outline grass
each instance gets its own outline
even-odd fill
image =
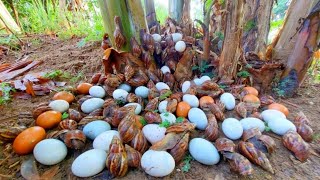
[[[64,78],[65,79],[70,79],[71,77],[70,73],[64,72],[61,70],[53,70],[55,71],[47,72],[44,76],[44,78],[55,80],[54,79]]]
[[[193,159],[191,155],[189,154],[185,156],[183,160],[183,164],[182,171],[185,172],[189,172],[189,171],[191,168],[191,164],[190,163],[192,160]]]
[[[12,97],[11,93],[14,92],[16,92],[16,89],[12,87],[11,86],[10,84],[6,82],[2,82],[1,84],[0,82],[0,106],[3,105],[4,105],[12,101]]]
[[[248,71],[244,70],[243,70],[237,73],[238,78],[239,77],[246,78],[251,76],[251,75]]]

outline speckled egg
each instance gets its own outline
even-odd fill
[[[164,89],[166,89],[170,90],[170,87],[166,84],[163,82],[159,82],[157,83],[156,84],[156,88],[159,92],[160,91]]]
[[[184,52],[186,48],[186,45],[184,41],[179,41],[177,42],[176,42],[175,46],[175,50],[178,52]]]
[[[257,118],[249,117],[247,118],[243,118],[245,119],[240,120],[240,122],[243,128],[243,130],[247,130],[253,128],[257,128],[255,127],[259,128],[260,132],[263,132],[265,130],[265,126],[264,122]]]
[[[155,42],[161,42],[161,36],[158,34],[152,34],[152,36]]]
[[[162,65],[161,70],[163,74],[170,73],[171,72],[168,66],[163,66]]]
[[[166,100],[162,101],[161,101],[158,106],[158,109],[160,113],[164,113],[168,111],[166,110],[168,102],[167,100]]]
[[[91,98],[83,102],[81,106],[81,110],[85,113],[91,113],[93,111],[102,107],[104,103],[104,100],[100,98]]]
[[[132,88],[131,87],[131,86],[125,83],[119,85],[118,89],[122,89],[128,92],[130,92]]]
[[[182,84],[182,88],[181,89],[183,93],[184,93],[189,89],[191,84],[190,81],[186,81]]]
[[[167,112],[163,113],[160,114],[160,115],[162,122],[167,121],[171,123],[169,124],[172,124],[176,122],[176,118],[174,114]]]
[[[183,35],[180,33],[172,33],[171,36],[172,34],[172,38],[174,42],[177,42],[182,40]]]
[[[264,110],[261,114],[262,119],[267,123],[271,120],[274,119],[283,118],[281,119],[286,119],[285,113],[284,115],[282,112],[281,112],[277,110],[271,109],[267,109],[269,110]]]
[[[122,89],[116,89],[113,93],[113,97],[115,100],[119,100],[123,102],[124,102],[128,101],[126,99],[128,95],[128,92]]]
[[[296,126],[290,121],[284,118],[276,118],[268,121],[268,125],[270,128],[273,133],[274,131],[274,133],[282,136],[283,135],[288,131],[290,130],[295,131],[297,131]]]

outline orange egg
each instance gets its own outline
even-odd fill
[[[55,100],[64,100],[68,102],[69,103],[73,102],[75,98],[73,94],[69,92],[63,91],[56,93],[53,97],[52,99]]]
[[[283,113],[288,117],[289,113],[289,111],[284,105],[277,103],[273,103],[269,105],[268,108],[269,109],[274,109],[279,111]]]
[[[36,121],[36,123],[37,125],[42,127],[46,129],[48,129],[56,127],[60,122],[62,118],[62,114],[60,112],[56,111],[47,111],[39,115]]]
[[[188,113],[191,108],[191,107],[187,102],[181,101],[183,102],[179,102],[177,106],[176,113],[177,117],[187,117],[188,115]]]
[[[209,104],[210,104],[214,103],[214,99],[212,97],[208,96],[205,96],[201,97],[199,101],[200,103],[200,107],[203,107]]]
[[[258,90],[253,87],[244,87],[243,90],[244,92],[245,90],[246,94],[251,94],[257,96],[258,96]]]
[[[92,84],[88,83],[82,83],[78,85],[77,88],[78,93],[83,94],[88,94],[89,92],[89,90],[92,86]]]
[[[244,96],[242,100],[244,101],[242,102],[251,103],[253,105],[254,105],[258,108],[261,104],[259,98],[256,96],[252,94],[248,94]]]
[[[42,127],[36,126],[33,127],[31,127],[21,132],[15,139],[13,143],[13,149],[17,154],[22,155],[28,154],[32,152],[37,143],[46,138],[46,134],[45,130]]]

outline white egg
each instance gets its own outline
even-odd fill
[[[54,139],[46,139],[41,141],[35,146],[34,150],[33,148],[33,153],[36,160],[40,163],[44,165],[52,165],[56,164],[60,162],[66,157],[67,153],[67,148],[65,144],[61,141]]]
[[[107,152],[109,151],[109,147],[114,136],[118,136],[116,137],[120,138],[120,135],[118,131],[112,130],[108,130],[110,131],[106,131],[102,133],[94,139],[93,144],[93,148],[95,149],[99,149],[103,150]]]
[[[217,164],[220,160],[220,156],[215,146],[210,142],[202,138],[195,138],[191,140],[189,144],[189,151],[192,157],[197,161],[203,164],[208,165],[212,165]]]
[[[171,36],[172,34],[172,38],[174,42],[177,42],[182,40],[183,35],[180,33],[172,33]]]
[[[156,88],[159,92],[160,91],[164,89],[166,89],[170,90],[170,87],[166,84],[163,82],[159,82],[157,83],[156,84]]]
[[[171,72],[168,66],[163,66],[162,65],[161,70],[163,74],[170,73],[171,73]]]
[[[131,87],[130,85],[123,83],[125,84],[120,84],[118,88],[118,89],[122,89],[128,92],[130,92],[132,88]]]
[[[186,45],[184,41],[179,41],[177,42],[176,42],[175,46],[175,50],[179,52],[184,52],[186,48]]]
[[[200,79],[202,83],[201,84],[205,83],[204,82],[209,80],[210,82],[211,78],[208,76],[202,76]]]
[[[104,151],[100,149],[92,149],[83,153],[76,158],[73,162],[71,168],[72,172],[75,176],[82,177],[88,177],[93,176],[99,173],[105,168],[106,164],[105,164],[107,156],[107,153]]]
[[[243,130],[248,130],[252,128],[257,128],[255,127],[259,128],[260,132],[263,132],[265,130],[265,126],[264,122],[259,119],[251,117],[247,117],[249,118],[245,118],[241,120],[240,121],[240,122],[243,128]]]
[[[142,130],[143,134],[146,138],[151,144],[155,144],[157,142],[161,140],[165,137],[166,128],[165,127],[161,127],[157,124],[148,124],[144,126]]]
[[[161,35],[157,34],[152,34],[152,36],[155,42],[161,42]]]
[[[137,114],[137,115],[141,113],[142,109],[142,106],[140,104],[136,103],[129,103],[123,106],[136,106],[135,110],[135,114]]]
[[[105,89],[100,86],[92,86],[89,90],[89,94],[94,97],[99,98],[104,98],[106,94]]]
[[[189,121],[196,124],[196,128],[200,129],[201,130],[205,130],[205,129],[207,126],[208,122],[207,118],[205,114],[201,109],[197,108],[191,108],[188,113],[188,117]]]
[[[286,118],[285,114],[280,111],[272,109],[267,109],[269,110],[264,110],[261,114],[261,116],[264,121],[268,123],[270,120],[275,119],[281,118],[286,119]]]
[[[169,112],[164,112],[166,113],[161,113],[160,115],[162,122],[167,121],[171,123],[169,124],[172,124],[176,122],[176,118],[175,115]]]
[[[190,81],[186,81],[182,84],[182,88],[181,88],[183,93],[187,93],[185,92],[190,88],[191,84]]]
[[[62,112],[60,113],[66,112],[69,108],[69,103],[67,101],[63,100],[55,100],[51,102],[50,102],[49,106],[52,110]]]
[[[83,133],[90,139],[93,140],[99,135],[102,133],[111,129],[111,127],[108,122],[107,122],[100,120],[95,120],[85,125],[83,129]]]
[[[274,131],[274,133],[282,136],[283,135],[288,131],[290,130],[297,131],[296,126],[290,121],[284,118],[274,118],[276,119],[272,119],[268,121],[268,125],[270,128],[273,133]]]
[[[113,93],[113,98],[117,100],[119,100],[123,102],[124,102],[128,101],[126,99],[128,95],[128,92],[122,89],[116,89]]]
[[[175,162],[173,158],[168,152],[164,151],[147,150],[142,156],[141,159],[141,166],[144,171],[148,174],[155,177],[163,177],[168,175],[174,170],[175,166]]]
[[[227,110],[233,110],[235,106],[235,97],[230,93],[223,93],[220,97],[220,101],[225,105]]]
[[[143,86],[140,86],[135,89],[135,93],[138,97],[139,96],[143,98],[147,98],[149,93],[149,89],[147,87]]]
[[[202,82],[201,79],[197,78],[196,78],[193,80],[196,85],[199,86],[203,83]]]
[[[102,107],[104,103],[104,100],[100,98],[91,98],[83,102],[81,106],[81,110],[85,113],[91,113],[93,111]]]
[[[183,94],[183,101],[187,102],[191,107],[199,107],[199,102],[198,98],[194,95],[189,94],[185,94],[184,96]]]
[[[158,109],[160,113],[164,113],[167,112],[167,108],[166,110],[168,102],[169,101],[163,100],[165,101],[161,101],[158,106]]]
[[[228,118],[224,120],[222,124],[222,130],[225,135],[230,139],[235,140],[239,139],[242,136],[243,132],[243,128],[241,124],[237,119],[233,118]]]

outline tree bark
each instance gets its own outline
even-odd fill
[[[112,0],[99,0],[99,5],[101,9],[101,12],[105,29],[109,36],[111,43],[115,48],[115,39],[113,36],[115,29],[114,17],[119,16],[121,21],[122,29],[121,28],[122,34],[125,38],[125,44],[119,50],[126,51],[130,51],[131,47],[130,46],[130,41],[131,37],[135,37],[139,44],[141,42],[140,37],[140,30],[145,30],[148,32],[147,24],[142,6],[141,1],[127,0],[120,0],[116,1]]]
[[[279,83],[279,89],[285,92],[285,96],[292,96],[297,88],[300,86],[304,79],[306,73],[312,63],[312,59],[313,53],[319,49],[320,21],[320,2],[319,0],[311,12],[305,20],[303,21],[302,26],[297,36],[293,50],[288,59],[286,67],[282,75],[281,79]]]
[[[190,15],[190,1],[192,0],[185,0],[184,2],[182,18],[182,24],[185,25],[181,28],[183,28],[183,32],[185,36],[191,36],[192,32],[192,21]]]
[[[243,48],[245,53],[248,52],[253,52],[259,55],[260,59],[265,59],[265,54],[267,45],[268,35],[270,28],[270,20],[273,3],[273,0],[247,0],[244,9],[244,30],[243,34],[242,41]]]
[[[169,17],[173,19],[179,24],[181,23],[182,17],[183,12],[184,0],[170,0],[169,3]]]
[[[148,26],[149,29],[155,26],[156,26],[155,31],[155,33],[160,33],[160,26],[157,20],[156,15],[154,3],[154,0],[144,0],[146,16],[146,18]]]
[[[298,0],[292,0],[292,1],[287,11],[284,21],[283,25],[279,32],[267,49],[266,58],[269,60],[273,59],[274,60],[280,60],[284,63],[286,61],[293,50],[297,40],[297,35],[296,37],[297,32],[303,21],[303,18],[307,17],[312,8],[319,0],[307,0],[309,1],[302,0],[304,1]]]
[[[237,67],[238,62],[242,53],[241,42],[242,35],[243,13],[243,8],[245,3],[244,0],[236,0],[238,1],[231,0],[226,1],[227,12],[225,34],[224,42],[219,64],[219,72],[220,82],[232,82],[236,75]]]
[[[20,33],[21,31],[20,27],[17,24],[6,8],[1,0],[0,1],[0,18],[3,22],[5,26],[6,25],[12,32],[16,33]]]

